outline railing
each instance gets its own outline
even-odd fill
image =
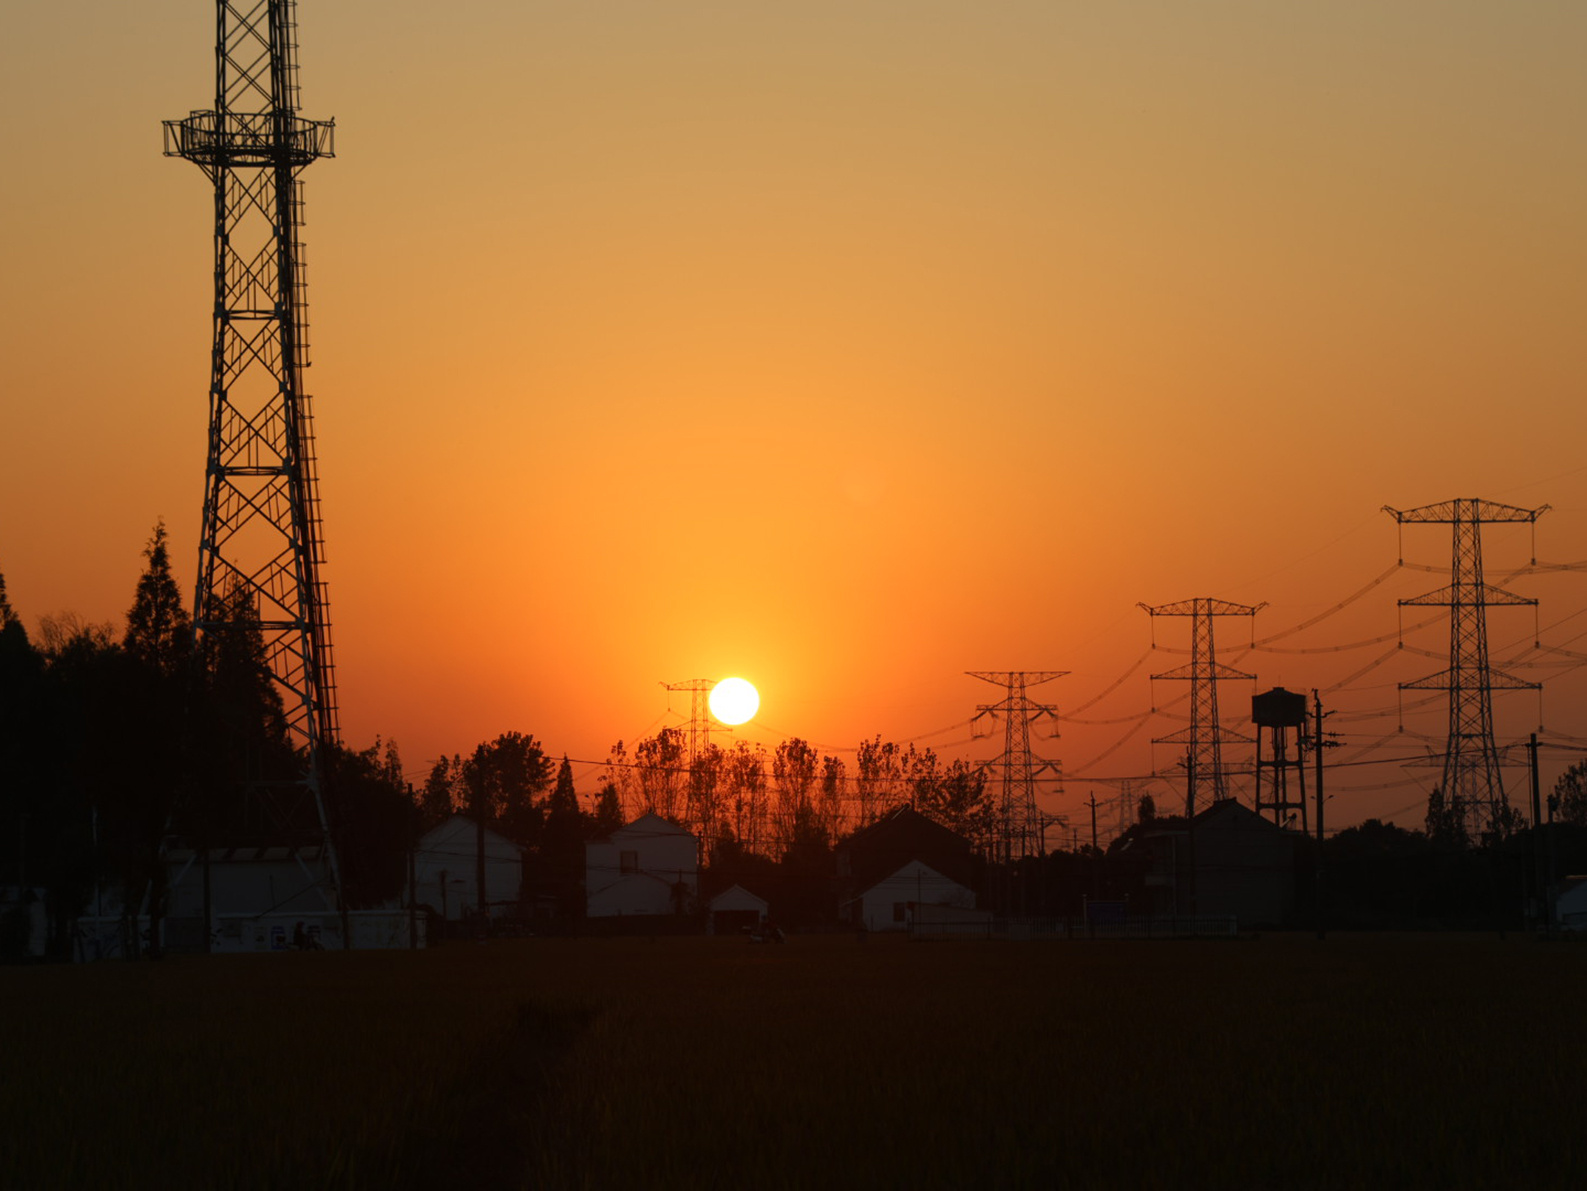
[[[1238,934],[1238,920],[1232,916],[1164,916],[1093,920],[1081,916],[990,918],[967,914],[963,919],[945,918],[924,922],[912,922],[908,929],[909,937],[918,939],[975,938],[1016,940],[1027,939],[1122,939],[1227,938]]]
[[[164,154],[206,163],[222,160],[232,164],[267,164],[283,156],[292,164],[304,164],[321,157],[334,157],[334,121],[317,121],[277,112],[194,111],[185,119],[164,122]]]

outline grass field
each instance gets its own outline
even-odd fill
[[[1587,1174],[1581,1093],[1587,1053],[1587,945],[1441,936],[1155,942],[924,943],[814,935],[767,947],[732,939],[525,940],[412,952],[310,953],[0,970],[0,1187],[23,1187],[1188,1187],[1580,1187]]]

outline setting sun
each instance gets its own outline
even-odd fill
[[[737,725],[747,722],[756,714],[760,703],[760,697],[755,687],[744,678],[731,677],[721,681],[711,690],[708,701],[711,714],[725,725]]]

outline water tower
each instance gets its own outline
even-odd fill
[[[1271,812],[1275,823],[1283,827],[1291,811],[1299,810],[1301,830],[1306,830],[1306,805],[1300,731],[1304,728],[1307,718],[1306,696],[1277,687],[1252,697],[1252,721],[1257,727],[1255,810],[1259,813]]]

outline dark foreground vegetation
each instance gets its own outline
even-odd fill
[[[526,940],[411,952],[282,954],[0,970],[8,1043],[0,1052],[0,1185],[11,1187],[1130,1187],[1569,1187],[1587,1167],[1587,1133],[1579,1127],[1579,1059],[1587,1050],[1587,945],[1487,937],[1379,935],[1167,943],[919,943],[848,936],[796,937],[780,948],[727,939]]]

